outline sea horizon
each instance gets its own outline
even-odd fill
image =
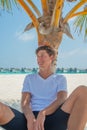
[[[0,74],[28,74],[37,73],[38,72],[38,68],[28,69],[29,68],[25,69],[27,68],[23,69],[18,69],[14,68],[12,69],[0,69]],[[73,68],[66,68],[68,69],[64,68],[57,68],[55,72],[55,73],[60,74],[87,74],[87,69],[83,69]]]

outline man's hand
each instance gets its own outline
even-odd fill
[[[32,116],[31,115],[27,121],[27,126],[28,130],[34,130],[36,119]]]
[[[45,111],[40,111],[35,122],[35,125],[34,130],[44,130],[44,126],[45,118]]]

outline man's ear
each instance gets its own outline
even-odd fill
[[[52,63],[54,61],[55,57],[54,55],[49,56],[51,57]]]

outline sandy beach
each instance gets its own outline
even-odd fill
[[[21,96],[21,92],[23,84],[24,79],[26,75],[27,74],[0,74],[0,100],[5,101],[7,104],[9,100],[11,105],[13,102],[14,107],[16,107],[14,103],[14,101],[20,102]],[[68,93],[70,94],[74,89],[80,85],[86,85],[87,87],[87,74],[63,74],[65,75],[67,79]],[[0,130],[2,130],[1,127]],[[87,130],[87,128],[85,129],[86,130]]]

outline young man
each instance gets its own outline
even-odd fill
[[[52,62],[54,61],[55,53],[53,49],[51,47],[47,46],[42,46],[38,48],[37,47],[36,53],[37,57],[37,61],[39,68],[39,72],[35,74],[27,75],[25,78],[22,91],[22,97],[21,104],[23,113],[20,112],[1,103],[0,104],[0,125],[7,130],[56,130],[67,130],[65,129],[72,130],[84,130],[85,125],[87,120],[87,87],[85,86],[80,86],[73,91],[71,95],[67,98],[67,87],[66,78],[62,75],[54,74],[52,71]]]

